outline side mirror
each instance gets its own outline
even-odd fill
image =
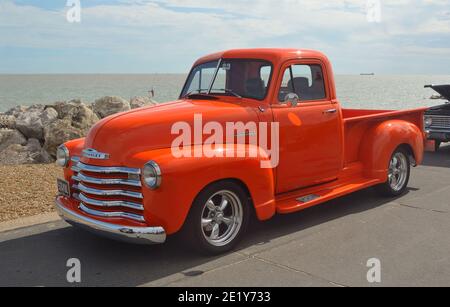
[[[297,94],[293,93],[290,93],[286,95],[283,103],[287,105],[292,107],[296,107],[298,105],[299,101],[299,96]]]

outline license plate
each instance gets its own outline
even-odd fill
[[[61,179],[57,179],[58,193],[61,195],[68,197],[70,197],[70,192],[69,183],[66,181]]]

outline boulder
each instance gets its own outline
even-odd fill
[[[44,127],[56,120],[58,116],[58,112],[54,108],[50,107],[45,107],[41,105],[32,106],[25,111],[19,114],[16,121],[16,128],[23,134],[28,138],[35,138],[43,141],[44,135]]]
[[[57,112],[58,114],[58,118],[61,119],[72,115],[79,106],[81,106],[86,105],[80,100],[75,99],[73,100],[68,101],[70,102],[63,101],[59,102],[55,102],[52,106]]]
[[[57,119],[44,127],[44,136],[45,142],[44,147],[51,156],[55,157],[57,148],[60,145],[68,141],[86,136],[90,129],[99,119],[97,115],[85,104],[78,100],[74,100],[67,102],[56,102],[53,107],[58,112],[58,119]]]
[[[0,128],[4,128],[15,129],[16,125],[16,117],[15,117],[12,115],[0,114]]]
[[[20,145],[24,145],[28,143],[27,142],[26,138],[17,130],[11,129],[0,129],[0,152],[11,145],[16,144]]]
[[[79,129],[83,132],[83,136],[86,135],[92,126],[99,121],[99,117],[94,113],[94,111],[84,104],[81,104],[74,108],[71,113],[70,116],[72,120],[72,126]]]
[[[148,97],[141,97],[137,96],[139,97],[135,97],[130,100],[130,105],[131,109],[134,109],[146,106],[156,105],[157,104],[155,101]]]
[[[51,156],[56,157],[56,151],[59,146],[67,141],[83,137],[84,137],[90,129],[81,129],[73,126],[71,118],[68,117],[63,119],[58,119],[48,125],[44,128],[44,135],[45,141],[44,148]]]
[[[114,96],[107,96],[96,100],[93,105],[93,110],[100,118],[104,118],[110,115],[121,112],[127,111],[131,109],[130,103],[122,98]]]
[[[49,163],[54,162],[54,159],[49,154],[41,145],[38,139],[29,139],[27,144],[26,146],[28,150],[30,153],[30,158],[34,161],[31,163]]]
[[[5,115],[9,115],[13,116],[17,118],[20,114],[28,110],[30,108],[27,106],[23,106],[19,105],[19,106],[14,107],[9,110],[6,113],[5,111]]]
[[[58,102],[53,106],[58,113],[58,119],[65,119],[67,118],[71,120],[74,127],[83,130],[86,134],[92,126],[99,120],[98,116],[95,114],[89,106],[83,103],[79,100],[72,100],[68,102]]]
[[[28,164],[45,163],[49,163],[53,161],[49,154],[41,147],[39,140],[35,139],[29,139],[26,145],[14,144],[10,145],[0,152],[0,165],[7,165]]]

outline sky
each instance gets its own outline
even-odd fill
[[[328,1],[306,0],[80,0],[0,0],[0,73],[186,73],[197,58],[213,52],[236,48],[281,47],[315,49],[325,52],[330,58],[337,74],[358,74],[364,72],[374,72],[380,74],[450,74],[450,0],[336,0]],[[81,2],[80,22],[68,22],[74,20],[67,17],[68,12],[74,12],[70,2]],[[381,6],[373,8],[372,4],[379,2]]]

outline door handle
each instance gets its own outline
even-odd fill
[[[322,112],[324,113],[322,114],[332,114],[337,113],[337,109],[330,109]]]

